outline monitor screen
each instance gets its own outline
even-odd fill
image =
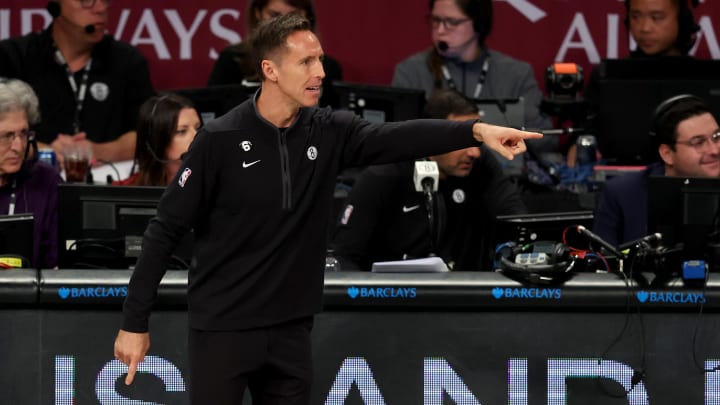
[[[253,95],[257,89],[257,86],[234,85],[219,85],[200,88],[195,88],[175,89],[170,91],[187,98],[192,101],[194,105],[200,114],[203,122],[205,123],[224,114]]]
[[[649,232],[658,232],[662,234],[662,245],[668,248],[674,247],[678,244],[682,244],[682,260],[709,259],[711,266],[715,261],[715,251],[719,248],[717,231],[720,220],[720,179],[710,178],[650,176],[648,186],[648,222]]]
[[[524,97],[512,99],[475,99],[474,101],[477,103],[480,117],[483,121],[492,124],[508,127],[521,128],[525,126],[525,120]]]
[[[59,268],[95,268],[124,269],[133,268],[140,253],[143,234],[150,220],[156,216],[158,203],[165,189],[164,187],[109,186],[78,184],[61,184],[59,188],[58,201],[59,213],[58,217],[59,257]],[[173,269],[188,268],[192,259],[192,236],[190,232],[180,243],[176,249],[168,268]]]
[[[425,102],[425,90],[400,88],[384,86],[342,82],[334,82],[334,88],[340,99],[340,109],[349,110],[371,122],[378,123],[409,120],[421,118]]]
[[[16,215],[0,215],[0,263],[12,267],[17,267],[32,268],[35,264],[31,262],[33,258],[34,224],[34,218],[32,214],[20,214]]]
[[[604,60],[598,68],[599,80],[597,90],[596,130],[599,149],[609,164],[622,165],[642,165],[658,160],[657,150],[650,143],[649,133],[654,111],[661,102],[673,96],[681,94],[693,94],[705,100],[710,106],[716,117],[720,115],[720,60],[697,60],[689,58],[665,58],[661,61],[649,59],[634,59]]]

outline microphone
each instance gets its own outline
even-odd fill
[[[448,43],[444,41],[439,41],[437,45],[438,49],[443,52],[447,51],[447,50],[449,47]]]
[[[89,24],[84,27],[84,32],[87,34],[93,34],[96,30],[95,26],[93,24]]]
[[[618,258],[625,259],[627,255],[625,255],[616,248],[596,234],[595,234],[583,226],[578,224],[577,229],[578,233],[585,235],[590,240],[599,244],[604,247]]]
[[[416,192],[424,192],[427,194],[438,191],[439,175],[439,171],[437,163],[431,160],[425,161],[416,161],[415,164],[413,178]]]
[[[660,241],[662,240],[662,233],[654,233],[635,240],[627,242],[618,246],[618,249],[622,251],[623,250],[631,248],[637,246],[641,244],[648,244]]]

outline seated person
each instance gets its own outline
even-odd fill
[[[222,50],[213,68],[208,81],[208,86],[235,84],[253,84],[260,85],[260,79],[254,67],[247,41],[231,45]],[[310,21],[311,29],[315,30],[315,14],[312,0],[250,0],[248,4],[246,15],[247,16],[246,25],[249,36],[261,22],[280,15],[296,12]],[[326,54],[322,62],[326,77],[323,81],[323,92],[319,105],[337,107],[339,106],[339,99],[332,87],[332,82],[342,80],[342,70],[340,64],[334,59]]]
[[[37,150],[30,150],[34,143],[34,134],[30,129],[30,124],[36,124],[40,118],[38,100],[30,85],[17,79],[0,79],[0,215],[32,213],[34,217],[34,233],[33,256],[30,260],[33,267],[40,268],[56,268],[58,251],[57,218],[57,186],[62,180],[57,170],[43,161],[37,161]]]
[[[629,58],[651,58],[659,61],[667,57],[680,57],[689,58],[688,54],[696,40],[699,26],[695,21],[687,0],[625,0],[626,13],[625,18],[625,26],[630,36],[637,43],[637,48],[630,53]],[[600,73],[597,68],[593,68],[585,94],[590,110],[590,122],[584,124],[594,128],[595,115],[599,108],[598,106]]]
[[[540,106],[543,96],[534,77],[532,66],[525,62],[517,60],[487,47],[485,41],[491,31],[492,21],[492,0],[430,0],[430,15],[432,42],[433,46],[429,49],[413,55],[396,65],[391,86],[425,90],[428,97],[437,89],[452,88],[472,99],[506,99],[523,97],[525,104],[525,127],[539,129],[552,127],[550,118],[540,113]],[[529,149],[536,154],[547,152],[557,152],[558,137],[546,137],[539,140],[532,140],[527,143]]]
[[[62,152],[67,144],[80,143],[92,148],[92,154],[99,162],[132,160],[135,144],[134,124],[140,104],[154,93],[146,59],[137,49],[128,44],[116,40],[106,33],[110,0],[50,0],[47,7],[54,20],[46,30],[0,41],[0,76],[18,78],[30,84],[39,97],[42,121],[37,128],[37,139],[42,147],[52,147],[62,165]]]
[[[414,161],[368,167],[360,176],[347,197],[332,243],[343,270],[370,270],[373,262],[427,257],[431,253],[431,238],[424,194],[416,191],[413,180]],[[483,146],[463,149],[428,158],[438,163],[440,176],[439,189],[436,195],[436,217],[439,230],[435,241],[436,255],[442,257],[453,270],[481,270],[483,255],[492,246],[482,246],[483,236],[497,215],[523,213],[525,209],[515,186],[503,172],[495,157]],[[479,117],[475,103],[453,90],[439,90],[429,98],[424,111],[425,117],[463,121]]]
[[[140,108],[137,127],[137,144],[135,154],[135,159],[139,170],[125,180],[113,182],[116,185],[151,186],[167,186],[174,178],[181,164],[181,157],[188,149],[201,125],[201,121],[197,111],[189,100],[176,94],[167,94],[160,96],[154,96],[148,99]]]
[[[680,95],[666,100],[657,107],[652,124],[651,141],[656,145],[661,161],[647,166],[645,170],[616,177],[608,181],[596,208],[593,231],[611,244],[616,246],[648,235],[647,211],[648,201],[648,176],[655,175],[697,177],[720,177],[720,129],[707,104],[697,97],[689,95]]]

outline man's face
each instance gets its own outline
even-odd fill
[[[659,150],[662,158],[666,165],[666,175],[696,177],[720,177],[720,145],[715,143],[712,139],[712,135],[720,130],[716,121],[710,113],[705,113],[681,121],[677,128],[677,140],[674,151],[669,145],[661,145]],[[692,146],[691,143],[697,143],[702,142],[702,146]]]
[[[103,37],[107,28],[109,4],[111,0],[59,0],[61,7],[61,17],[57,20],[60,23],[66,22],[65,26],[74,31],[81,32],[84,38],[92,42],[99,42]],[[92,24],[96,29],[91,35],[84,32],[85,27]]]
[[[271,62],[274,69],[277,84],[281,91],[298,106],[309,107],[317,105],[321,94],[322,84],[325,74],[322,64],[322,59],[324,55],[321,45],[317,37],[310,31],[299,31],[290,35],[287,40],[287,49],[280,51],[278,57],[274,58],[277,62]]]
[[[678,6],[671,0],[631,0],[628,14],[629,24],[629,30],[639,49],[646,54],[651,55],[677,54],[679,51],[676,46],[679,29],[678,22]]]
[[[0,176],[5,176],[19,171],[23,162],[24,156],[28,141],[18,136],[12,138],[12,134],[18,134],[23,131],[27,131],[29,128],[27,117],[24,111],[18,110],[13,110],[0,115]]]
[[[481,152],[479,147],[472,147],[450,152],[440,155],[430,157],[430,159],[437,162],[440,174],[440,178],[447,178],[448,176],[465,177],[469,175],[473,167],[475,162],[480,157]],[[447,119],[455,121],[465,121],[479,118],[478,114],[464,115],[457,115],[451,114]]]

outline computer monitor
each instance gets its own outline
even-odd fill
[[[133,268],[141,251],[142,238],[150,220],[156,216],[158,203],[165,189],[164,187],[118,186],[75,184],[60,184],[58,198],[59,213],[58,217],[59,257],[59,267],[64,268],[95,268],[124,269]],[[181,242],[173,254],[169,269],[179,269],[188,268],[192,259],[192,236],[190,232]]]
[[[700,60],[679,57],[675,58],[649,59],[636,58],[613,60],[605,60],[598,66],[599,80],[597,89],[596,112],[596,126],[598,146],[608,164],[619,165],[643,165],[659,159],[656,148],[651,145],[649,135],[653,114],[657,106],[666,99],[679,94],[693,94],[705,100],[710,106],[716,117],[720,115],[720,60]]]
[[[475,99],[478,109],[480,117],[483,121],[492,124],[508,127],[521,128],[525,126],[525,101],[523,97],[511,99]]]
[[[340,109],[349,110],[371,122],[378,123],[409,120],[421,118],[425,102],[425,90],[399,88],[386,86],[341,82],[333,82],[335,92],[339,95],[340,102]]]
[[[247,86],[246,85],[221,85],[198,88],[188,88],[171,90],[170,92],[183,96],[191,100],[205,123],[226,113],[239,104],[246,100],[254,94],[258,87],[256,86]]]
[[[39,264],[33,263],[34,223],[34,216],[31,214],[19,214],[17,215],[0,215],[0,263],[6,266],[21,268],[31,268]]]
[[[717,234],[720,223],[720,178],[710,178],[656,176],[650,176],[648,186],[648,225],[650,233],[658,232],[662,234],[662,246],[672,250],[677,244],[682,244],[682,260],[702,259],[709,260],[711,265],[717,266],[717,257],[720,239]]]

